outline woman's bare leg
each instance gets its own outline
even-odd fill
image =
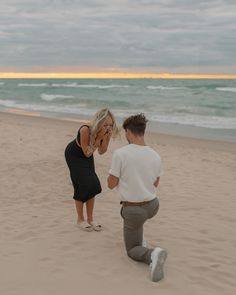
[[[87,219],[88,223],[92,225],[93,229],[96,231],[101,231],[102,229],[102,228],[101,224],[96,222],[96,220],[94,223],[93,216],[93,212],[95,200],[95,197],[93,197],[93,198],[86,202],[87,215]]]
[[[93,220],[93,212],[95,200],[94,196],[93,198],[92,198],[86,202],[87,218],[88,223],[92,222]]]
[[[78,217],[77,220],[78,223],[82,223],[80,222],[84,221],[83,208],[83,204],[84,206],[83,202],[75,200],[75,205]]]

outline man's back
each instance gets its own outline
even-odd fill
[[[110,172],[112,174],[119,177],[118,189],[121,195],[123,201],[137,202],[148,201],[153,200],[156,196],[156,190],[154,184],[156,180],[161,174],[161,159],[159,155],[153,149],[145,145],[129,144],[117,150],[116,150],[113,156],[112,166]]]

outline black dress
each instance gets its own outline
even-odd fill
[[[92,198],[98,194],[102,191],[100,182],[95,170],[93,153],[89,158],[85,156],[81,147],[80,148],[74,139],[73,141],[68,144],[65,150],[65,158],[70,171],[71,178],[74,189],[74,194],[73,198],[78,201],[85,202]],[[81,127],[85,126],[90,127],[86,125],[82,125],[78,131],[77,140],[80,144],[80,131]]]

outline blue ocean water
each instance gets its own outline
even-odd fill
[[[223,137],[230,140],[236,140],[236,80],[219,80],[187,79],[185,80],[175,79],[83,79],[0,79],[0,109],[5,110],[13,108],[39,112],[43,115],[62,117],[91,117],[100,107],[109,107],[120,120],[132,114],[139,112],[144,112],[150,122],[154,127],[159,125],[159,131],[167,132],[172,130],[172,133],[190,133],[190,136],[194,132],[201,134],[215,135],[213,137]]]

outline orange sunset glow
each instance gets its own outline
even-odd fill
[[[5,78],[10,79],[15,79],[19,78],[28,79],[48,79],[52,78],[61,79],[91,79],[146,79],[236,79],[236,75],[212,75],[202,74],[204,75],[196,74],[173,74],[165,73],[161,74],[149,73],[127,73],[93,72],[55,72],[57,73],[49,72],[31,72],[33,73],[27,72],[0,72],[0,78],[3,79]]]

